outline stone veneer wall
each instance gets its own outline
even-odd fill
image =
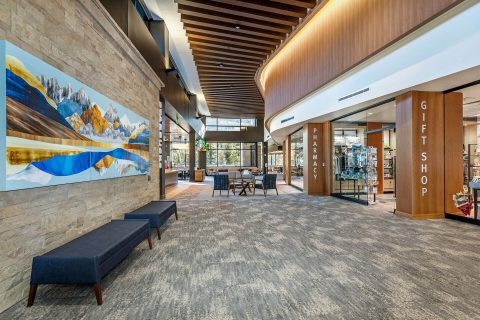
[[[64,243],[115,218],[121,218],[124,212],[159,198],[158,156],[159,152],[159,93],[162,83],[97,0],[0,0],[0,39],[5,39],[52,65],[144,117],[149,119],[151,136],[150,146],[151,182],[146,175],[9,192],[0,192],[0,312],[27,296],[32,258]]]

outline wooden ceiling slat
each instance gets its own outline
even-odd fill
[[[251,79],[251,74],[249,73],[245,74],[239,73],[227,73],[219,71],[220,72],[216,73],[211,71],[206,72],[202,71],[200,75],[200,78],[205,80],[210,79],[221,79],[235,77],[233,78],[246,79]]]
[[[221,59],[210,59],[199,57],[197,57],[193,59],[198,65],[219,65],[221,62],[223,65],[230,66],[240,66],[251,67],[255,68],[256,71],[260,65],[261,64],[255,64],[238,61],[233,61]]]
[[[251,65],[259,67],[261,63],[260,61],[252,61],[251,59],[241,58],[237,58],[229,56],[218,54],[212,54],[208,53],[200,52],[193,50],[194,59],[196,60],[205,61],[210,61],[214,62],[216,61],[221,62],[230,61],[247,65]]]
[[[190,46],[192,50],[192,51],[207,52],[205,53],[219,54],[228,55],[226,56],[240,57],[246,59],[254,60],[259,61],[263,61],[266,57],[265,55],[259,54],[261,55],[243,53],[232,50],[226,49],[222,49],[207,47],[206,47],[202,45],[191,44],[190,42]]]
[[[221,88],[212,88],[206,87],[205,90],[202,90],[206,96],[210,93],[215,92],[220,94],[225,93],[244,93],[259,94],[258,88],[231,88],[227,87]]]
[[[254,77],[260,65],[279,44],[299,21],[316,5],[317,0],[175,0],[178,4],[178,8],[189,42],[197,69],[200,82],[207,104],[212,115],[228,115],[237,116],[243,114],[250,114],[262,117],[264,112],[264,103],[263,98],[255,82]]]
[[[253,37],[250,35],[244,35],[234,31],[230,32],[224,32],[227,30],[220,30],[213,28],[192,25],[190,24],[184,24],[184,29],[189,33],[195,32],[201,34],[205,34],[211,36],[216,36],[245,41],[270,45],[274,47],[280,43],[280,39],[277,40],[269,38],[257,36]],[[238,31],[236,28],[232,30]]]
[[[244,94],[259,95],[258,90],[256,92],[254,89],[248,90],[230,90],[227,88],[222,90],[204,91],[205,96],[211,93],[216,92],[219,94]]]
[[[288,33],[292,31],[291,26],[273,23],[270,23],[265,21],[263,22],[259,20],[251,19],[239,16],[224,14],[220,15],[216,15],[213,11],[200,9],[179,4],[178,7],[178,11],[182,14],[186,14],[207,19],[211,19],[225,22],[230,23],[235,27],[234,25],[247,26],[255,28],[262,29],[283,33]]]
[[[211,1],[237,6],[254,9],[277,14],[291,16],[299,18],[305,18],[306,12],[297,6],[293,5],[288,5],[281,3],[276,4],[274,3],[269,3],[263,0],[213,0]]]
[[[226,108],[227,107],[238,108],[241,114],[241,110],[248,106],[251,110],[255,110],[262,111],[264,106],[262,105],[257,105],[246,102],[240,102],[236,104],[218,103],[210,103],[215,107],[222,107]]]
[[[247,97],[236,97],[235,100],[220,100],[216,99],[212,101],[213,100],[207,100],[207,103],[214,105],[222,104],[225,105],[231,105],[235,106],[240,105],[247,105],[260,109],[265,106],[264,105],[263,101],[258,102],[258,101],[252,99]]]
[[[290,26],[294,26],[298,24],[298,17],[294,17],[290,15],[280,14],[252,9],[248,7],[231,5],[228,3],[216,3],[212,1],[196,0],[175,0],[179,7],[184,9],[190,7],[192,7],[199,11],[204,10],[203,13],[208,13],[212,16],[229,16],[234,19],[234,17],[240,17],[244,19],[249,19],[276,24]]]
[[[236,70],[242,72],[252,72],[254,75],[257,69],[255,66],[245,66],[243,67],[236,65],[225,63],[224,65],[223,62],[220,66],[220,64],[197,64],[197,69],[210,70],[223,70],[226,72],[230,71],[234,71]]]
[[[249,54],[262,55],[266,55],[271,52],[267,50],[263,49],[262,50],[245,47],[238,45],[232,46],[234,45],[223,44],[223,43],[210,40],[203,40],[199,41],[196,39],[192,39],[189,41],[191,45],[200,45],[213,48],[227,49],[235,52],[239,52]]]
[[[216,99],[224,97],[229,98],[234,98],[238,100],[241,99],[251,99],[255,101],[259,101],[263,103],[262,97],[258,95],[246,94],[231,94],[224,93],[220,94],[209,94],[205,96],[212,99]]]
[[[217,36],[207,35],[197,32],[187,31],[187,35],[189,39],[202,39],[215,42],[216,43],[220,43],[234,46],[238,46],[240,42],[242,47],[255,48],[270,51],[274,49],[275,45],[257,43],[250,41],[243,41],[239,42],[238,39],[230,39],[225,37]]]
[[[269,1],[280,3],[297,6],[310,9],[314,8],[317,2],[314,0],[301,1],[297,0],[271,0]]]
[[[253,27],[242,25],[236,23],[226,22],[193,16],[186,14],[181,14],[181,20],[184,24],[206,27],[226,31],[232,32],[236,32],[239,34],[269,38],[278,40],[282,40],[285,36],[283,32],[277,32],[260,28]],[[238,26],[239,28],[235,28]]]
[[[203,82],[201,87],[207,90],[219,90],[223,88],[226,89],[238,89],[236,90],[242,89],[257,90],[258,90],[258,86],[257,89],[255,89],[256,85],[252,83],[237,82],[231,81],[223,81],[227,84],[223,85],[221,82]]]
[[[217,79],[225,82],[228,79],[234,79],[245,80],[249,80],[252,78],[250,77],[244,77],[246,76],[241,77],[233,75],[216,75],[204,76],[202,75],[200,79],[207,81],[209,80],[213,80]]]

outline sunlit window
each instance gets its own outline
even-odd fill
[[[255,127],[257,124],[257,120],[254,118],[216,118],[208,117],[206,120],[206,131],[241,131],[245,130],[249,127]]]

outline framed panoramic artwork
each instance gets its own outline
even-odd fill
[[[6,41],[0,41],[0,65],[5,71],[0,74],[0,191],[14,190],[136,175],[149,173],[149,121],[85,85],[59,70]]]

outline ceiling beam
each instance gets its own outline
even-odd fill
[[[274,23],[253,19],[251,19],[237,15],[224,14],[218,15],[215,11],[205,10],[179,4],[178,7],[178,11],[182,14],[187,14],[189,15],[207,19],[211,19],[233,24],[234,28],[236,25],[245,26],[277,32],[284,33],[288,33],[292,31],[292,25],[287,25]]]
[[[263,29],[263,28],[252,27],[244,25],[237,23],[226,22],[188,15],[189,14],[181,14],[181,20],[184,24],[200,26],[204,27],[208,27],[214,29],[237,32],[241,34],[264,37],[279,40],[285,39],[285,35],[282,31],[278,32]]]
[[[234,31],[238,31],[237,29],[233,29],[232,32],[224,32],[227,30],[220,30],[213,28],[201,26],[197,26],[190,24],[185,23],[183,28],[187,31],[187,35],[190,32],[194,32],[207,35],[225,37],[231,39],[235,39],[244,41],[248,41],[257,43],[261,43],[273,46],[275,46],[279,44],[281,40],[258,36],[253,37],[250,35],[245,35],[241,33]]]
[[[271,0],[269,1],[280,3],[292,5],[301,7],[305,8],[310,9],[314,8],[317,2],[316,0],[309,0],[305,1],[297,0]]]
[[[269,51],[275,49],[276,45],[258,43],[251,41],[238,41],[238,39],[231,39],[227,37],[221,36],[213,36],[208,34],[198,33],[200,32],[187,31],[188,38],[194,40],[199,40],[197,39],[212,41],[212,42],[226,44],[235,47],[241,44],[242,47],[247,48],[251,48],[264,50]]]
[[[197,69],[219,70],[231,71],[235,71],[236,70],[240,72],[244,71],[245,72],[249,71],[250,72],[254,74],[259,69],[254,66],[246,66],[242,68],[243,67],[236,65],[238,66],[227,64],[223,64],[223,62],[220,66],[220,64],[201,64],[197,65]]]
[[[283,4],[281,3],[273,4],[266,1],[250,0],[212,0],[212,1],[221,3],[226,4],[259,10],[271,13],[302,18],[306,16],[305,10],[301,7]]]
[[[194,44],[190,43],[190,46],[193,52],[197,51],[215,54],[221,54],[229,56],[238,57],[251,60],[262,61],[266,59],[266,55],[258,54],[251,54],[241,53],[237,51],[228,49],[220,49],[203,46],[204,45]]]
[[[193,61],[194,61],[198,64],[204,65],[207,64],[219,65],[220,63],[227,66],[243,66],[255,68],[256,71],[260,66],[260,64],[249,62],[234,61],[226,60],[219,58],[212,58],[210,59],[198,56],[199,57],[194,57]]]
[[[210,89],[204,89],[202,90],[205,95],[206,96],[212,93],[224,94],[248,94],[255,95],[259,94],[258,90],[253,89],[255,88],[248,89],[244,89],[240,90],[233,88],[226,88],[222,89],[214,89],[208,90]]]
[[[259,67],[261,63],[261,60],[256,61],[252,61],[251,59],[235,57],[227,56],[220,54],[216,54],[200,52],[193,50],[193,55],[195,60],[205,61],[227,61],[238,62],[242,64],[251,65]]]
[[[271,51],[265,49],[259,50],[261,49],[255,49],[246,47],[239,45],[232,45],[224,44],[220,42],[209,40],[203,40],[199,41],[198,39],[189,39],[189,43],[192,45],[200,45],[206,47],[224,49],[233,50],[231,51],[245,53],[245,55],[251,54],[259,56],[260,55],[264,56],[269,54]]]
[[[204,14],[208,14],[212,16],[230,17],[231,19],[235,19],[235,17],[241,17],[242,19],[254,21],[256,20],[262,23],[268,22],[274,24],[290,26],[294,26],[298,24],[298,17],[293,17],[289,15],[266,12],[261,10],[257,10],[244,6],[240,6],[230,5],[229,2],[225,3],[217,3],[213,1],[195,0],[175,0],[178,5],[179,9],[184,9],[192,7],[198,12],[203,11]]]

